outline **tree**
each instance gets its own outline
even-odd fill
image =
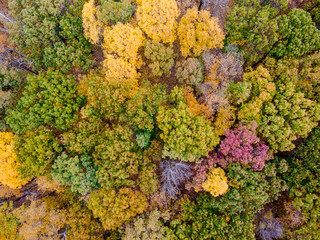
[[[102,27],[103,27],[103,23],[98,20],[99,10],[95,5],[95,1],[93,0],[89,0],[84,4],[82,12],[82,17],[84,32],[85,37],[93,44],[96,44],[100,42]]]
[[[280,175],[284,173],[287,169],[283,164],[275,163],[268,163],[263,172],[253,172],[249,168],[242,166],[238,163],[230,163],[228,171],[229,187],[229,191],[217,199],[212,196],[204,193],[199,196],[196,201],[187,201],[182,204],[182,218],[174,220],[170,224],[176,234],[181,239],[249,239],[254,239],[256,227],[254,225],[255,214],[261,210],[263,206],[277,198],[281,192],[287,189],[285,182],[281,179]]]
[[[288,183],[291,200],[293,199],[292,203],[302,214],[304,222],[302,226],[291,231],[291,236],[296,238],[313,239],[319,238],[319,220],[318,215],[320,204],[319,192],[320,188],[320,183],[319,179],[320,173],[319,161],[320,143],[320,130],[318,126],[311,132],[310,137],[295,149],[292,157],[286,159],[289,166],[288,170],[282,177]]]
[[[64,75],[57,71],[49,71],[45,74],[41,73],[38,75],[29,75],[27,78],[27,84],[24,90],[22,97],[14,109],[10,109],[6,118],[6,120],[15,133],[20,134],[31,131],[40,126],[51,126],[61,130],[65,130],[78,118],[75,114],[83,104],[85,100],[84,98],[79,96],[75,85],[73,76],[69,75]]]
[[[71,185],[71,190],[74,192],[78,192],[81,194],[85,194],[89,192],[95,188],[99,187],[98,182],[96,178],[96,169],[93,165],[93,162],[91,157],[85,154],[80,156],[70,157],[65,153],[62,153],[55,161],[52,167],[53,168],[52,173],[53,178],[61,184]]]
[[[92,240],[102,240],[104,231],[102,225],[94,218],[92,213],[88,207],[84,204],[80,202],[75,202],[71,206],[67,208],[67,213],[66,220],[67,228],[66,239]]]
[[[179,82],[186,85],[193,86],[197,88],[204,80],[204,70],[203,65],[198,59],[194,58],[188,58],[187,60],[179,62],[176,63],[176,76]]]
[[[226,39],[228,43],[239,45],[242,50],[246,61],[246,65],[251,65],[258,62],[267,55],[274,45],[279,39],[277,18],[281,13],[287,9],[287,1],[281,0],[275,0],[273,5],[256,0],[244,1],[246,0],[241,0],[234,6],[228,18],[226,25]]]
[[[20,187],[28,182],[28,179],[23,179],[21,173],[17,170],[20,166],[17,156],[14,150],[14,144],[15,136],[13,133],[9,132],[0,132],[0,182],[4,184],[9,186],[11,188],[20,188]]]
[[[171,229],[164,225],[165,223],[169,223],[170,215],[169,211],[162,212],[156,209],[151,212],[135,218],[132,224],[127,224],[123,233],[123,240],[147,240],[151,239],[158,240],[163,239],[167,240],[172,239],[177,239],[173,233]]]
[[[307,137],[308,133],[312,131],[312,128],[316,127],[320,118],[320,105],[313,101],[305,98],[303,93],[297,92],[294,87],[293,83],[289,83],[285,85],[281,83],[278,87],[278,91],[273,100],[265,105],[263,111],[264,114],[262,118],[261,124],[258,130],[267,141],[270,147],[273,152],[282,151],[289,151],[295,148],[293,141],[300,137]]]
[[[277,60],[273,58],[266,58],[264,65],[268,68],[270,73],[275,80],[277,82],[285,84],[289,82],[293,82],[296,86],[296,89],[300,92],[304,93],[306,98],[319,102],[320,100],[320,95],[318,94],[320,89],[319,73],[320,65],[320,56],[319,52],[315,52],[314,54],[306,56],[300,59],[295,59],[292,57],[286,57],[280,60]]]
[[[128,90],[125,86],[118,84],[119,85],[108,84],[105,79],[101,74],[92,72],[81,79],[79,88],[82,93],[84,93],[87,99],[87,104],[81,111],[83,117],[91,117],[94,119],[99,118],[103,119],[104,118],[111,120],[119,120],[123,114],[125,110],[125,103],[127,99],[123,94]]]
[[[275,46],[275,47],[271,49],[269,55],[278,59],[287,56],[292,56],[298,58],[306,54],[314,51],[320,49],[320,31],[315,27],[311,17],[309,13],[301,9],[295,8],[290,11],[287,15],[283,15],[278,18],[279,30],[279,40]]]
[[[243,50],[247,65],[256,65],[262,61],[265,57],[270,56],[279,59],[287,55],[290,56],[299,57],[319,49],[320,47],[319,43],[320,31],[316,29],[309,13],[301,9],[292,9],[287,15],[283,14],[287,7],[287,1],[279,0],[267,4],[254,0],[248,1],[238,1],[236,6],[233,9],[228,19],[227,26],[227,42],[240,45]]]
[[[0,208],[0,235],[1,239],[8,240],[12,240],[16,239],[17,231],[19,223],[19,221],[16,214],[13,211],[12,202],[8,203],[4,203]]]
[[[89,118],[87,119],[82,119],[76,124],[74,128],[72,128],[65,132],[61,135],[61,140],[64,146],[70,154],[75,155],[92,154],[96,145],[98,144],[98,140],[96,137],[102,131],[103,127],[102,121],[98,118]]]
[[[219,168],[214,168],[210,170],[211,171],[207,174],[207,178],[206,181],[202,183],[202,186],[204,190],[210,192],[210,194],[214,196],[215,197],[217,197],[224,194],[228,191],[228,180],[226,176],[225,175],[225,171],[224,173],[223,169],[218,167]]]
[[[152,39],[160,42],[172,44],[176,38],[177,19],[180,13],[179,12],[177,4],[175,0],[138,0],[137,16],[138,24],[143,31]]]
[[[102,0],[98,6],[94,0],[89,0],[83,5],[82,16],[84,32],[87,39],[93,44],[100,44],[102,39],[103,31],[104,28],[107,28],[107,26],[114,25],[118,23],[123,23],[123,24],[127,23],[130,19],[136,6],[131,5],[131,1],[125,0],[120,2],[111,0]]]
[[[51,168],[53,161],[56,157],[62,150],[62,149],[59,143],[55,138],[52,131],[48,129],[44,128],[40,128],[37,130],[18,137],[15,143],[16,148],[15,150],[20,164],[19,169],[22,175],[30,178],[36,176],[43,176],[51,173]]]
[[[181,18],[177,31],[179,37],[181,48],[181,53],[184,57],[191,56],[200,56],[202,52],[208,49],[212,49],[223,46],[222,40],[224,39],[223,33],[219,26],[217,18],[210,18],[210,12],[203,10],[199,12],[196,8],[192,8],[187,10],[186,14]]]
[[[13,43],[17,45],[22,53],[28,56],[28,59],[34,63],[34,68],[38,70],[42,68],[46,69],[51,68],[65,72],[69,71],[74,67],[82,68],[84,71],[91,67],[92,61],[90,58],[91,54],[91,46],[84,36],[83,31],[81,17],[81,12],[83,4],[83,0],[79,0],[71,2],[60,0],[49,1],[29,0],[9,0],[10,13],[17,21],[10,23],[9,33]]]
[[[164,160],[161,164],[162,170],[162,181],[163,185],[162,192],[164,196],[168,199],[175,199],[180,192],[179,187],[185,183],[191,175],[191,169],[189,165],[185,163],[177,161],[168,160]]]
[[[241,107],[238,113],[238,118],[240,119],[253,120],[260,124],[262,114],[261,110],[266,102],[271,101],[276,93],[276,86],[269,72],[266,68],[260,66],[254,71],[248,72],[243,75],[243,83],[240,82],[233,86],[239,90],[232,92],[240,94],[232,96],[233,99],[239,103],[245,102]]]
[[[104,35],[104,42],[102,46],[105,52],[105,55],[110,54],[115,54],[120,57],[124,59],[134,66],[139,68],[142,64],[142,63],[138,56],[138,52],[139,48],[143,46],[144,37],[142,31],[137,27],[132,26],[130,23],[124,24],[120,22],[110,28],[105,28]]]
[[[219,138],[210,124],[203,116],[195,116],[188,110],[183,94],[183,89],[175,87],[169,96],[171,105],[167,107],[161,106],[159,109],[157,116],[157,120],[158,126],[161,132],[160,137],[164,143],[164,147],[163,156],[173,159],[179,159],[183,161],[190,162],[195,161],[203,155],[207,155],[208,151],[218,144]]]
[[[225,168],[232,162],[238,162],[241,164],[251,167],[255,171],[261,171],[265,164],[265,160],[267,160],[269,147],[262,142],[256,135],[256,129],[258,126],[255,122],[251,122],[250,126],[244,126],[241,124],[236,128],[232,130],[229,129],[225,131],[226,138],[221,141],[218,152],[217,153],[213,152],[211,153],[212,161],[220,165]]]
[[[95,166],[98,166],[97,176],[98,180],[102,187],[109,189],[126,185],[131,187],[134,183],[132,177],[136,174],[138,174],[139,169],[139,165],[143,165],[142,152],[133,138],[133,132],[128,125],[115,125],[111,126],[106,126],[98,140],[98,144],[95,148],[95,151],[93,155]]]
[[[59,239],[58,231],[64,228],[66,219],[66,210],[62,209],[54,196],[47,196],[46,198],[31,201],[30,206],[23,206],[19,209],[17,209],[17,216],[21,225],[18,232],[18,238],[22,238],[27,240],[42,239],[50,238],[51,239]]]
[[[174,54],[173,49],[172,47],[168,47],[161,43],[154,40],[150,40],[145,42],[144,54],[147,59],[148,59],[147,64],[150,69],[153,76],[160,77],[169,73],[170,70],[174,64],[174,59],[176,55]]]
[[[143,213],[143,212],[147,206],[147,202],[144,195],[138,191],[133,190],[129,188],[120,188],[117,192],[113,189],[108,191],[104,188],[100,188],[99,190],[95,191],[90,194],[90,198],[88,204],[88,208],[92,210],[94,217],[99,218],[102,223],[103,227],[107,230],[114,230],[118,227],[123,223],[127,222],[137,215]]]
[[[136,66],[132,64],[125,58],[119,57],[115,57],[109,54],[105,56],[104,67],[106,75],[105,76],[105,81],[117,87],[122,88],[123,94],[126,98],[130,98],[134,96],[139,89],[138,77],[139,78],[141,74],[137,72]]]
[[[126,0],[119,2],[111,0],[102,0],[100,6],[98,6],[100,11],[99,12],[98,19],[101,19],[102,22],[114,25],[119,22],[126,23],[129,21],[135,9],[135,5],[131,5],[131,1],[127,0]]]

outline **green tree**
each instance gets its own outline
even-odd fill
[[[300,137],[307,137],[313,128],[317,126],[320,119],[320,105],[312,100],[305,98],[303,93],[296,91],[293,83],[289,83],[287,84],[279,84],[277,88],[278,91],[273,100],[265,105],[262,111],[263,115],[261,123],[258,130],[267,141],[273,152],[282,151],[289,151],[295,148],[293,141]]]
[[[43,69],[53,68],[65,72],[70,71],[73,67],[82,68],[86,71],[92,63],[91,56],[91,45],[84,37],[82,24],[81,13],[84,2],[84,0],[69,1],[61,0],[46,1],[34,0],[9,0],[10,13],[16,20],[10,24],[9,32],[13,43],[16,44],[19,48],[34,64],[35,69],[45,68]]]
[[[59,143],[55,138],[52,131],[48,129],[44,128],[40,128],[33,132],[23,135],[19,136],[15,143],[18,160],[21,164],[19,167],[20,172],[26,177],[42,176],[47,174],[51,172],[51,168],[53,161],[58,154],[63,150]]]
[[[219,138],[209,121],[202,116],[194,116],[187,108],[186,100],[184,98],[184,90],[175,87],[169,96],[169,102],[167,107],[161,106],[157,115],[157,123],[160,130],[160,137],[164,143],[164,147],[163,156],[184,161],[188,161],[192,162],[198,159],[203,155],[207,155],[212,148],[218,144]]]
[[[282,58],[287,55],[290,56],[299,57],[319,49],[320,45],[319,41],[320,37],[320,32],[315,26],[309,13],[301,9],[292,9],[288,14],[284,14],[287,7],[287,1],[279,0],[268,3],[256,0],[244,1],[242,0],[237,2],[230,15],[226,26],[227,30],[227,42],[240,45],[244,53],[247,65],[257,64],[267,56],[274,57],[278,59]]]
[[[118,22],[127,23],[130,19],[133,13],[133,9],[134,11],[136,6],[131,4],[131,1],[127,0],[122,1],[106,0],[101,0],[101,5],[97,7],[100,10],[98,15],[98,19],[104,23],[114,25]]]
[[[90,118],[86,119],[82,119],[72,128],[62,134],[61,140],[65,148],[71,153],[75,155],[81,154],[92,154],[96,145],[98,144],[98,140],[97,135],[102,132],[103,126],[102,121],[98,118]]]
[[[135,182],[131,178],[136,174],[138,174],[138,168],[141,163],[142,165],[142,153],[133,137],[133,132],[128,125],[114,125],[110,127],[107,125],[98,140],[98,144],[95,148],[95,151],[93,155],[95,165],[99,167],[97,173],[97,177],[101,186],[108,189],[116,187],[120,187],[126,185],[132,186]]]
[[[147,206],[146,198],[143,194],[138,191],[133,190],[129,188],[122,188],[117,191],[113,190],[113,189],[108,191],[104,188],[100,188],[100,189],[91,193],[90,198],[88,204],[88,208],[92,210],[94,217],[99,218],[102,223],[103,227],[107,230],[114,230],[122,224],[130,220],[135,216],[143,212]]]
[[[311,132],[310,137],[295,150],[293,156],[287,159],[286,159],[289,165],[288,172],[282,176],[289,186],[289,191],[291,199],[293,199],[293,204],[298,210],[302,212],[304,224],[300,227],[293,230],[292,237],[299,239],[317,239],[320,237],[319,233],[320,227],[319,221],[320,199],[319,193],[320,191],[320,148],[320,130],[318,126]]]
[[[99,187],[96,177],[96,169],[93,165],[92,159],[90,156],[86,155],[70,157],[65,153],[61,153],[63,154],[57,158],[54,163],[52,169],[53,167],[52,174],[53,178],[61,184],[67,184],[71,185],[71,190],[74,192],[78,192],[81,194],[85,194],[94,189],[95,188]]]
[[[266,4],[258,0],[239,0],[233,8],[228,18],[226,25],[226,30],[227,32],[226,39],[228,43],[236,44],[240,46],[243,51],[247,66],[257,62],[272,49],[273,45],[279,40],[277,18],[280,13],[287,8],[287,1],[283,0],[276,0],[274,5],[279,7],[274,8],[271,4]]]
[[[9,203],[5,203],[1,206],[0,207],[0,238],[4,240],[12,240],[16,239],[17,231],[19,223],[19,219],[17,218],[17,214],[13,212],[12,203],[13,202]]]
[[[6,118],[6,120],[15,133],[21,134],[35,129],[40,126],[49,126],[54,127],[60,130],[65,130],[78,118],[75,114],[83,104],[85,100],[84,98],[79,96],[75,84],[74,77],[70,75],[64,75],[57,71],[49,71],[45,74],[41,73],[38,75],[29,75],[27,78],[27,83],[22,97],[14,109],[10,109]]]
[[[320,32],[315,26],[309,13],[301,9],[294,8],[286,15],[282,15],[277,19],[279,27],[278,31],[279,39],[274,48],[273,47],[268,55],[277,59],[282,58],[285,56],[292,56],[298,58],[304,55],[320,48]]]

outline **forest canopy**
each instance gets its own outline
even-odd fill
[[[320,0],[47,0],[5,0],[0,2],[0,240],[77,239],[141,240],[160,239],[177,240],[181,239],[262,240],[320,239],[320,30]]]

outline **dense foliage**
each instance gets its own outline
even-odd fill
[[[76,113],[84,102],[84,99],[78,95],[74,80],[74,78],[70,75],[64,75],[57,71],[49,71],[45,74],[33,75],[29,75],[27,79],[27,84],[21,98],[14,109],[10,109],[6,120],[15,133],[19,134],[26,133],[35,129],[41,126],[49,126],[54,127],[60,130],[66,130],[77,118]]]
[[[257,239],[320,239],[320,127],[320,7],[320,0],[200,0],[2,0],[0,7],[0,240],[77,239],[82,240],[123,239],[196,239],[238,240]]]

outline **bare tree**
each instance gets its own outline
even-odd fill
[[[162,177],[162,182],[163,186],[162,191],[166,198],[171,199],[175,199],[176,197],[180,192],[179,187],[192,175],[190,166],[188,164],[178,161],[173,161],[169,159],[170,160],[164,160],[161,164],[162,170],[163,168]]]
[[[4,66],[8,69],[14,68],[22,70],[25,70],[35,74],[39,74],[37,73],[39,72],[32,70],[32,62],[25,59],[27,58],[22,54],[13,49],[12,49],[7,46],[3,44],[1,44],[0,47],[0,65]]]
[[[210,12],[212,16],[217,17],[219,20],[221,26],[224,26],[224,24],[226,20],[226,18],[230,10],[233,0],[201,0],[201,6],[200,4],[202,10],[206,10]]]
[[[9,22],[14,22],[14,20],[13,20],[1,12],[0,11],[0,16],[3,20],[4,19]]]

